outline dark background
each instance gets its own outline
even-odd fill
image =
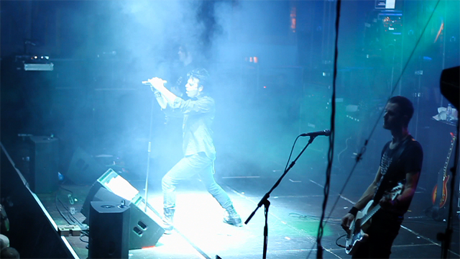
[[[1,1],[1,141],[9,149],[15,149],[15,160],[27,162],[27,142],[18,133],[59,138],[59,172],[66,176],[71,168],[72,156],[79,147],[100,165],[117,165],[127,178],[145,178],[148,156],[152,160],[150,173],[159,179],[180,157],[180,130],[172,130],[172,125],[180,125],[180,121],[164,125],[164,116],[157,107],[151,112],[152,94],[139,82],[153,76],[172,77],[172,68],[177,65],[177,46],[184,41],[193,46],[198,57],[213,75],[218,112],[215,123],[215,141],[218,152],[217,169],[223,176],[259,174],[271,176],[271,172],[282,169],[295,136],[301,133],[329,128],[335,13],[335,2],[325,1],[144,1],[135,8],[126,1]],[[344,1],[342,5],[339,45],[337,96],[343,101],[337,104],[336,169],[340,180],[342,170],[347,173],[353,162],[352,153],[358,151],[376,124],[363,164],[363,173],[375,173],[381,146],[390,138],[389,133],[381,129],[380,112],[395,85],[395,93],[411,98],[416,109],[410,131],[422,144],[425,150],[424,173],[421,188],[430,189],[435,175],[445,162],[453,126],[430,119],[437,114],[437,107],[448,105],[439,92],[439,78],[441,69],[459,65],[458,1],[444,1],[435,9],[435,1],[397,1],[396,11],[391,13],[402,25],[394,26],[395,31],[388,31],[381,19],[386,12],[375,8],[375,1]],[[292,173],[322,174],[326,162],[327,140],[318,138]],[[31,55],[48,55],[55,68],[51,72],[24,71],[22,61]],[[345,107],[350,104],[360,106],[360,113],[348,113]],[[148,140],[152,141],[152,154],[147,154]],[[439,38],[434,40],[442,23],[444,28]],[[423,29],[434,9],[434,14],[422,35]],[[248,61],[258,55],[259,63]],[[111,155],[101,159],[100,154]],[[423,70],[423,76],[415,73]],[[293,16],[296,26],[292,28]]]

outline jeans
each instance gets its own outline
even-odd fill
[[[402,216],[393,214],[385,211],[379,210],[371,219],[371,224],[368,229],[369,239],[364,242],[357,247],[357,249],[352,258],[389,258],[391,253],[391,248],[394,240],[398,234],[403,218]]]
[[[227,194],[216,182],[213,175],[214,173],[214,161],[206,156],[204,153],[199,153],[182,158],[162,179],[162,187],[164,198],[164,208],[174,208],[176,200],[175,190],[177,185],[182,181],[187,180],[196,175],[199,175],[207,190],[218,202],[222,207],[226,209],[232,206],[232,202]]]

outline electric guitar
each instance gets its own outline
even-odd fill
[[[449,151],[445,162],[442,171],[442,191],[440,197],[439,204],[439,208],[442,208],[446,204],[448,195],[448,191],[447,184],[451,176],[447,175],[447,171],[449,164],[450,159],[454,145],[456,137],[453,133],[450,133],[452,138],[452,139]],[[433,190],[432,195],[432,201],[433,205],[436,205],[437,198],[438,192],[438,184],[436,184]],[[441,171],[437,174],[441,176]]]
[[[354,220],[350,225],[350,230],[347,234],[346,239],[346,244],[345,249],[347,254],[353,255],[359,245],[367,240],[368,236],[365,232],[370,224],[367,224],[372,217],[381,207],[378,203],[373,207],[373,200],[370,200],[364,209],[358,212]],[[394,200],[402,191],[403,187],[403,183],[398,183],[398,185],[388,192],[384,194],[392,200]]]

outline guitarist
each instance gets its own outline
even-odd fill
[[[355,248],[352,258],[389,258],[393,242],[398,234],[405,213],[408,209],[416,189],[421,171],[423,156],[423,151],[421,145],[413,139],[408,130],[408,125],[414,111],[411,101],[404,97],[400,96],[395,96],[390,98],[385,108],[383,127],[391,132],[393,138],[384,147],[381,154],[380,165],[374,180],[351,210],[342,218],[342,227],[349,233],[350,224],[356,218],[357,212],[361,210],[372,200],[374,204],[380,204],[381,208],[370,220],[370,225],[366,231],[365,230],[367,239]],[[398,182],[402,182],[404,187],[401,194],[394,199],[387,198],[384,193],[396,186]]]

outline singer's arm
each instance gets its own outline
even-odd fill
[[[169,107],[174,107],[174,102],[176,98],[179,98],[177,96],[167,89],[164,85],[164,84],[166,81],[160,78],[155,77],[153,78],[148,80],[148,81],[154,89],[155,89],[160,93],[162,98],[171,106]],[[162,104],[159,101],[160,105]]]
[[[158,91],[156,89],[152,88],[153,93],[154,92],[156,99],[160,106],[162,110],[166,109],[167,105],[167,101],[163,95]]]

